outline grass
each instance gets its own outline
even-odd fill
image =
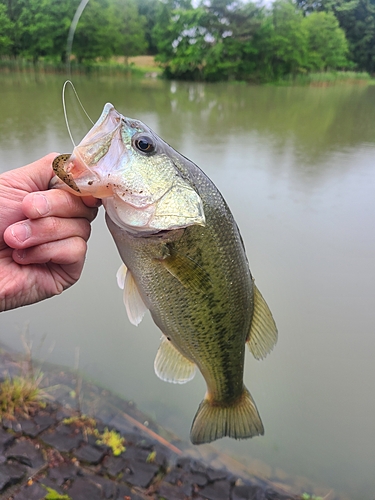
[[[16,416],[22,416],[26,417],[41,408],[45,407],[44,399],[46,398],[46,393],[38,387],[42,378],[40,375],[37,379],[20,377],[8,378],[3,381],[0,385],[0,420],[6,419],[15,419]]]
[[[129,58],[127,65],[124,58],[113,58],[107,61],[99,61],[101,60],[86,62],[79,64],[72,59],[69,69],[66,64],[54,60],[42,59],[35,63],[26,59],[22,59],[0,58],[0,71],[5,72],[19,72],[58,73],[65,74],[69,72],[73,74],[94,74],[143,76],[148,75],[157,76],[161,74],[162,70],[155,62],[153,56],[137,56],[139,57]]]
[[[329,71],[325,72],[313,72],[294,76],[290,75],[275,83],[283,85],[299,85],[322,86],[326,86],[344,83],[357,83],[366,84],[375,82],[367,72],[341,71]]]

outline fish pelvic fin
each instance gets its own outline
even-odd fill
[[[142,320],[145,313],[148,309],[141,296],[132,274],[126,266],[122,263],[116,275],[118,286],[124,290],[123,299],[129,320],[133,325],[137,326]]]
[[[244,439],[264,434],[264,430],[263,425],[254,401],[248,390],[244,387],[243,393],[237,402],[231,405],[225,406],[210,401],[207,397],[203,400],[198,409],[193,422],[190,435],[191,442],[196,445],[210,442],[227,436],[236,439]]]
[[[163,335],[162,340],[155,359],[154,365],[155,373],[161,380],[173,383],[180,384],[186,383],[194,378],[196,371],[196,365],[185,357],[176,349],[168,338]]]
[[[256,359],[262,359],[266,357],[269,352],[273,349],[277,341],[278,334],[276,325],[271,312],[265,300],[254,283],[254,311],[249,335],[247,340],[248,346],[251,352]]]

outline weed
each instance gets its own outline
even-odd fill
[[[44,485],[42,485],[47,491],[48,492],[44,498],[44,500],[72,500],[70,496],[66,494],[60,494],[55,490],[51,488]]]
[[[30,379],[21,377],[7,378],[0,385],[0,421],[4,418],[14,419],[17,414],[26,417],[38,409],[46,407],[43,399],[47,398],[47,394],[39,388],[39,385],[42,377],[41,375],[36,379],[32,378]]]
[[[126,450],[125,445],[124,447],[125,440],[120,434],[113,430],[109,431],[106,427],[104,431],[101,435],[98,431],[94,434],[98,437],[97,444],[101,445],[105,445],[109,446],[112,450],[114,455],[117,456]]]
[[[146,462],[149,463],[154,463],[155,461],[157,452],[155,451],[151,451],[153,452],[150,452],[146,459]]]
[[[305,492],[301,496],[301,500],[324,500],[324,498],[320,496],[311,495]]]
[[[63,419],[63,423],[66,425],[73,425],[78,428],[84,428],[88,431],[89,429],[94,430],[96,426],[96,420],[83,414],[84,415],[79,415]]]

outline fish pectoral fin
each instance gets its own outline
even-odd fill
[[[123,263],[116,274],[117,282],[120,288],[124,289],[123,299],[129,320],[133,325],[138,326],[142,319],[145,313],[148,309],[141,296],[132,274]]]
[[[196,371],[196,365],[185,357],[176,349],[168,338],[163,335],[162,340],[157,353],[154,364],[155,373],[161,380],[173,383],[180,384],[186,383],[194,378]]]
[[[271,312],[263,297],[254,283],[254,311],[249,335],[247,340],[248,346],[251,352],[256,359],[263,359],[274,347],[277,341],[278,334],[276,325]]]
[[[243,392],[240,398],[232,404],[224,405],[210,400],[207,396],[201,403],[194,418],[190,434],[191,442],[196,445],[210,442],[227,436],[236,439],[244,439],[264,434],[264,430],[263,425],[254,401],[248,390],[244,387]]]
[[[179,281],[183,287],[196,291],[201,292],[207,291],[212,288],[212,283],[209,274],[198,264],[192,259],[173,250],[171,250],[169,256],[161,260],[161,262],[171,275],[175,277]]]

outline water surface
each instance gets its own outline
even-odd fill
[[[210,85],[98,78],[75,78],[76,87],[90,116],[95,120],[108,100],[123,114],[143,120],[176,149],[197,163],[212,178],[230,205],[241,230],[253,274],[274,315],[279,329],[279,342],[270,356],[258,363],[247,352],[245,380],[257,404],[267,432],[264,437],[238,442],[225,438],[214,445],[251,464],[257,459],[291,474],[305,476],[318,483],[343,492],[355,500],[375,498],[375,370],[374,365],[375,283],[375,87],[339,86],[328,88],[282,88],[233,85]],[[164,383],[153,374],[153,362],[161,336],[148,315],[137,329],[129,323],[114,276],[121,262],[100,214],[94,225],[82,280],[62,296],[0,315],[0,339],[21,350],[20,333],[27,327],[34,342],[35,357],[43,358],[55,341],[49,361],[74,366],[76,346],[80,349],[80,369],[86,374],[131,400],[159,421],[187,439],[194,413],[206,390],[201,375],[182,387]],[[51,151],[68,152],[72,149],[63,119],[60,94],[63,78],[52,76],[0,75],[1,92],[0,139],[3,170],[19,167]],[[90,126],[76,107],[70,106],[73,135],[79,140]]]

